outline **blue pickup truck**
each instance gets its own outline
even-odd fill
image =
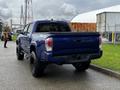
[[[61,65],[64,64],[72,64],[78,72],[79,71],[85,71],[89,67],[91,60],[98,58],[99,58],[102,56],[101,43],[101,37],[99,33],[97,32],[72,32],[67,22],[63,21],[44,20],[40,21],[36,21],[32,23],[27,24],[25,27],[23,32],[17,37],[16,44],[16,51],[17,59],[19,60],[23,60],[25,56],[28,56],[31,64],[32,64],[32,74],[34,77],[38,77],[42,76],[47,65],[52,63],[55,64]]]

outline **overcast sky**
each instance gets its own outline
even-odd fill
[[[74,17],[80,13],[83,13],[89,11],[98,9],[107,7],[120,4],[120,0],[33,0],[33,9],[34,19],[49,19],[53,18],[58,19],[63,19],[70,20]],[[0,0],[0,18],[4,20],[9,20],[7,19],[13,18],[13,20],[16,20],[17,18],[17,22],[19,21],[20,13],[20,8],[23,3],[24,6],[24,0]]]

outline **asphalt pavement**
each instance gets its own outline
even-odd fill
[[[73,66],[71,65],[64,65],[60,66],[56,65],[49,65],[46,70],[45,72],[45,76],[41,78],[35,78],[32,76],[30,67],[29,62],[28,60],[20,61],[17,60],[15,50],[15,42],[8,42],[8,48],[3,48],[3,42],[0,41],[0,90],[120,90],[120,80],[117,79],[113,77],[108,76],[102,73],[89,69],[85,72],[80,72],[82,73],[75,72],[75,70]]]

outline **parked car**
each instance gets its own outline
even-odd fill
[[[98,58],[99,58],[102,56],[101,43],[101,37],[99,33],[97,32],[70,32],[72,31],[67,23],[63,21],[44,20],[42,21],[37,21],[30,23],[25,27],[23,32],[17,37],[16,44],[16,52],[17,58],[18,60],[22,60],[24,59],[24,55],[30,58],[30,62],[32,65],[32,74],[34,77],[38,77],[42,76],[47,65],[52,63],[60,65],[65,64],[71,64],[75,67],[77,71],[83,71],[87,69],[89,67],[91,60]]]

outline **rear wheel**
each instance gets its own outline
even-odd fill
[[[32,75],[37,78],[43,76],[45,68],[46,68],[47,64],[43,62],[42,62],[39,60],[38,60],[34,51],[33,52],[32,50],[31,55],[30,61],[32,65]]]
[[[24,58],[24,54],[25,53],[21,52],[21,50],[19,46],[16,47],[16,53],[18,61],[19,60],[23,60]]]
[[[91,61],[87,61],[85,62],[74,63],[72,64],[76,69],[78,71],[84,71],[89,68],[90,64]]]

